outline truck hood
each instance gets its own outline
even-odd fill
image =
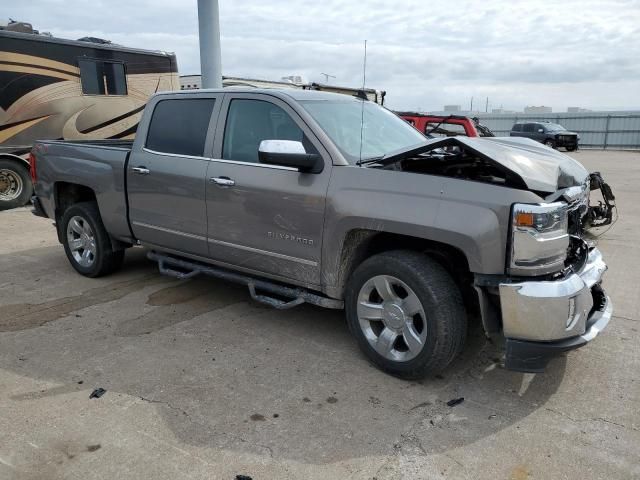
[[[474,138],[458,136],[454,138],[469,148],[494,161],[521,177],[529,189],[536,191],[552,193],[558,190],[574,186],[582,186],[588,179],[589,173],[580,163],[572,158],[553,149],[527,138],[517,137],[508,137]]]

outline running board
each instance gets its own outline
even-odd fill
[[[338,309],[344,308],[344,301],[333,299],[314,293],[302,288],[292,287],[234,272],[212,266],[182,259],[152,251],[147,254],[148,259],[158,262],[160,273],[179,279],[188,279],[203,274],[234,283],[246,285],[253,300],[273,307],[277,309],[288,309],[302,304],[307,303],[327,308]],[[273,296],[274,295],[284,298],[284,300]]]

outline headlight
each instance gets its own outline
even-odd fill
[[[524,275],[542,275],[560,270],[564,265],[569,244],[567,204],[561,202],[546,204],[514,204],[512,208],[511,227],[511,248],[510,273]]]

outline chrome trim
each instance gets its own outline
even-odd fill
[[[211,183],[217,184],[217,185],[226,187],[233,186],[235,185],[235,181],[232,179],[227,178],[223,177],[212,177],[209,179]]]
[[[595,312],[592,318],[593,322],[584,334],[579,337],[588,342],[594,339],[608,324],[612,316],[613,308],[611,300],[609,296],[606,296],[606,301],[604,310]]]
[[[596,311],[589,316],[593,306],[592,287],[600,283],[607,267],[598,248],[590,250],[586,265],[578,272],[556,281],[524,281],[516,283],[501,283],[499,287],[504,336],[508,338],[537,341],[553,341],[583,335],[590,335],[588,327],[597,319],[600,312]],[[608,310],[613,309],[608,298]],[[573,301],[574,307],[570,307]]]
[[[255,248],[214,239],[209,238],[208,242],[220,245],[239,249],[252,252],[266,255],[312,266],[317,266],[318,262],[310,260],[300,258],[278,253]]]
[[[233,161],[235,160],[217,159],[211,158],[207,159],[213,162],[229,164],[234,164],[264,168],[274,169],[279,170],[285,170],[289,171],[300,172],[296,168],[277,165],[265,164],[255,162]]]
[[[180,231],[166,228],[145,223],[136,221],[132,221],[131,224],[138,226],[152,229],[182,236],[199,240],[206,241],[206,237],[198,235]]]
[[[201,160],[209,160],[209,158],[208,157],[198,156],[194,156],[181,154],[177,154],[164,152],[160,152],[150,149],[146,147],[142,147],[142,150],[150,154],[166,156],[181,158],[185,158]]]

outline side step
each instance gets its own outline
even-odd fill
[[[150,260],[156,261],[159,266],[160,273],[179,279],[188,279],[203,274],[234,283],[247,285],[252,299],[258,302],[280,309],[286,309],[307,303],[327,308],[338,309],[344,308],[344,301],[333,299],[314,293],[302,288],[288,286],[215,267],[151,251],[147,256]],[[258,290],[266,293],[264,294],[258,293]],[[285,300],[273,296],[283,297]]]

